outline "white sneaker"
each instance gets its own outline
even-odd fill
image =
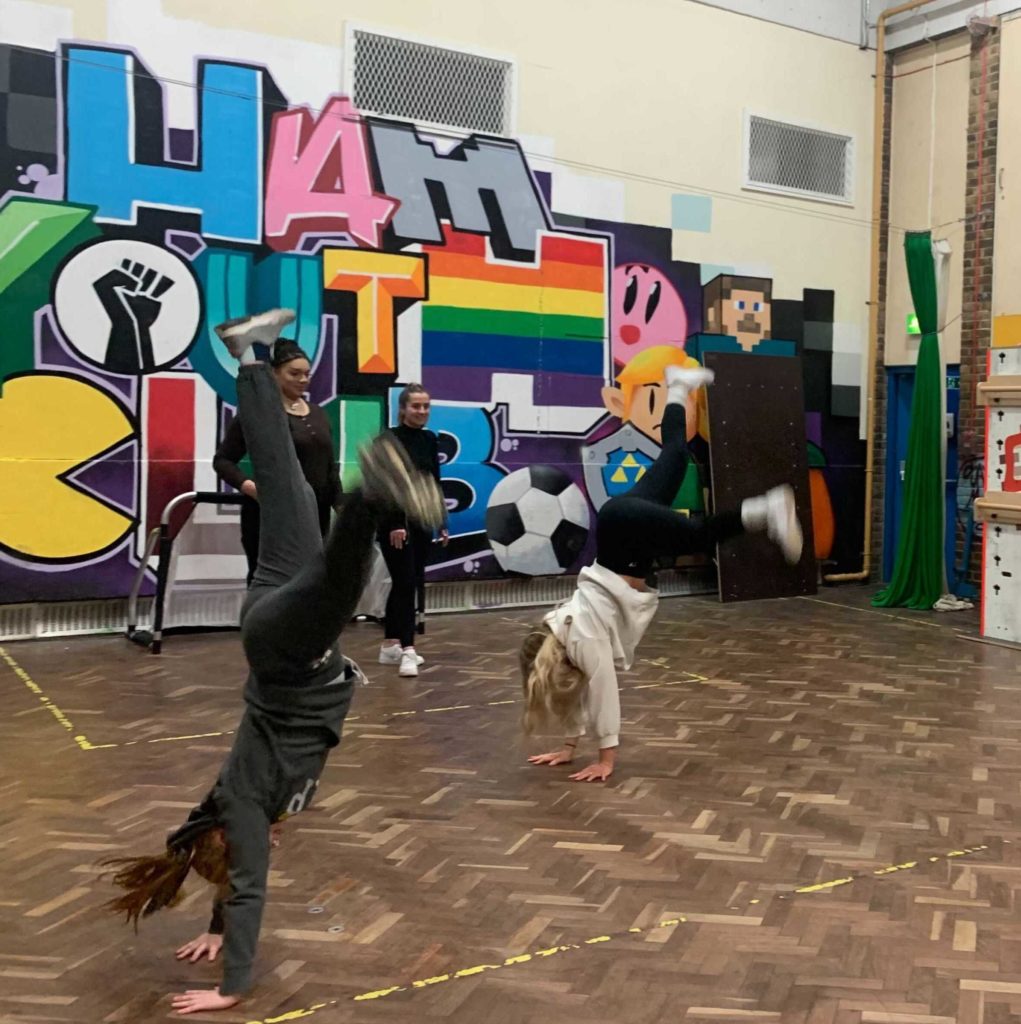
[[[797,517],[794,493],[790,485],[782,485],[767,492],[765,496],[767,521],[766,526],[767,535],[780,546],[786,561],[790,564],[797,564],[800,560],[803,547],[803,532]]]
[[[701,367],[692,367],[688,368],[672,365],[665,368],[665,381],[667,385],[667,401],[683,403],[689,394],[701,387],[712,384],[716,376],[713,370]]]
[[[416,653],[413,647],[405,648],[402,653],[398,675],[402,677],[416,677],[419,673],[419,666],[423,660]]]
[[[386,665],[396,665],[400,663],[403,652],[403,650],[399,643],[387,645],[381,645],[378,658],[379,664]]]
[[[398,644],[391,645],[381,645],[378,660],[380,664],[387,665],[400,665],[405,650]],[[420,665],[424,663],[425,659],[416,653],[417,663]]]
[[[295,311],[288,309],[274,309],[265,312],[246,317],[229,320],[216,326],[215,330],[233,357],[239,359],[252,344],[258,342],[271,347],[277,340],[281,331],[296,318]]]

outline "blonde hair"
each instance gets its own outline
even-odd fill
[[[547,624],[543,623],[527,635],[521,646],[519,657],[525,703],[522,724],[527,735],[552,722],[563,723],[577,711],[588,680],[583,671],[571,662],[564,647]]]
[[[674,365],[686,368],[695,368],[701,365],[697,360],[687,355],[682,348],[669,345],[659,345],[642,350],[628,362],[615,379],[620,388],[624,411],[621,417],[622,423],[629,420],[632,401],[637,388],[662,381],[666,368]],[[705,439],[709,437],[707,407],[704,387],[696,391],[697,433]]]
[[[108,859],[100,863],[104,866],[117,868],[112,881],[126,891],[122,895],[106,903],[104,907],[114,913],[124,913],[127,921],[132,922],[137,932],[139,920],[165,907],[173,907],[183,898],[182,885],[191,869],[207,881],[219,886],[226,885],[229,877],[226,846],[215,828],[198,835],[193,844],[178,850],[167,849],[159,855]]]

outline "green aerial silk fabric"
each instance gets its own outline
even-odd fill
[[[917,363],[905,469],[904,495],[895,564],[890,584],[872,600],[874,606],[930,609],[942,595],[944,573],[943,558],[944,515],[942,466],[941,367],[937,329],[938,298],[931,232],[907,232],[905,243],[906,260],[911,292],[922,335]]]

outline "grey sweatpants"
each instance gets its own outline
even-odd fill
[[[258,676],[264,674],[287,678],[298,683],[330,649],[355,611],[368,575],[376,519],[359,491],[350,492],[324,543],[314,496],[300,468],[275,377],[267,363],[241,365],[237,381],[238,413],[252,465],[262,515],[258,562],[241,615],[242,642],[251,670]]]

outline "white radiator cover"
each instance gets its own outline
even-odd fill
[[[118,633],[126,630],[128,603],[126,599],[0,605],[0,641]],[[576,576],[440,583],[427,586],[427,610],[429,614],[459,613],[555,604],[570,597],[575,585]],[[174,588],[165,613],[164,630],[187,627],[200,629],[229,627],[237,625],[244,591],[234,587],[213,590],[207,585],[195,590],[180,586]],[[713,593],[715,589],[715,574],[710,572],[696,574],[672,572],[659,573],[660,594],[665,597]],[[151,628],[152,598],[139,600],[137,628]]]

